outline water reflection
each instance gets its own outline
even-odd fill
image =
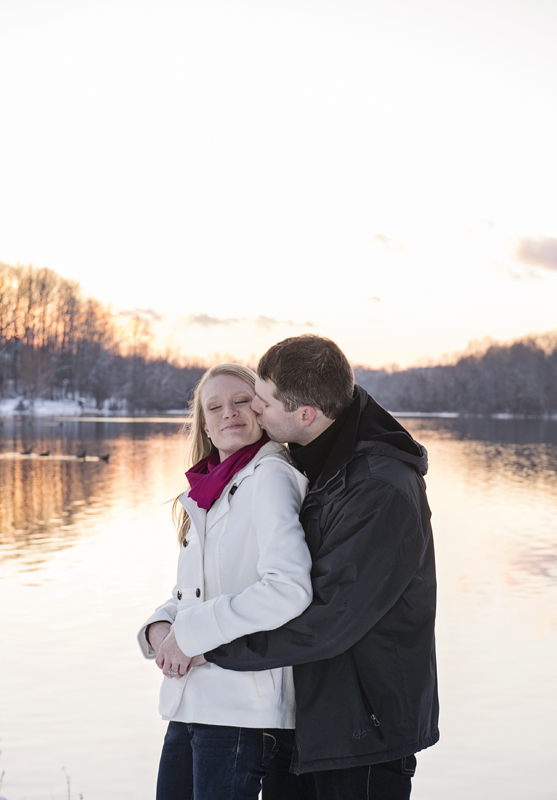
[[[557,478],[557,420],[502,420],[467,418],[451,419],[400,419],[417,439],[432,436],[437,439],[467,443],[462,450],[470,466],[469,475],[479,471],[482,480],[494,473],[507,479],[531,482],[544,481],[556,482]]]
[[[175,438],[181,422],[144,421],[131,425],[122,420],[108,425],[101,420],[85,421],[42,421],[34,422],[10,420],[3,423],[0,441],[0,560],[17,562],[18,569],[27,571],[36,569],[55,552],[72,545],[94,527],[98,517],[106,516],[128,493],[133,502],[140,505],[146,494],[140,490],[153,483],[161,473],[156,453],[161,443],[171,441],[177,453],[184,443]],[[171,487],[178,484],[179,474],[176,470],[172,476],[165,475]],[[31,455],[21,455],[31,450]]]
[[[10,690],[0,694],[3,794],[37,800],[63,797],[62,763],[72,775],[74,794],[116,800],[147,800],[155,795],[156,764],[163,732],[156,711],[159,679],[156,668],[140,659],[134,636],[141,621],[167,594],[174,579],[177,544],[166,501],[183,488],[184,442],[177,435],[179,422],[94,420],[6,422],[0,428],[0,606],[9,610],[2,622],[6,646],[0,664],[0,682]],[[429,450],[428,492],[433,512],[439,579],[438,649],[442,708],[440,744],[421,755],[413,797],[420,800],[508,798],[549,797],[554,784],[553,720],[557,712],[553,682],[557,651],[557,422],[539,421],[403,419],[404,423]],[[517,697],[527,711],[529,750],[517,730]],[[36,661],[28,657],[30,640],[40,657],[40,682],[36,678]],[[26,450],[52,453],[49,457],[19,455]],[[108,464],[93,459],[109,452]],[[517,781],[517,763],[525,779]],[[85,450],[88,461],[74,457]]]
[[[83,531],[87,514],[102,506],[98,501],[99,489],[105,477],[99,473],[99,465],[65,462],[56,460],[36,462],[19,460],[15,458],[0,460],[0,543],[2,556],[24,558],[27,564],[36,563],[49,551],[60,549],[74,540],[74,528],[78,523]]]
[[[471,608],[478,625],[484,625],[490,614],[497,616],[514,615],[539,635],[545,635],[557,627],[557,422],[553,420],[502,420],[468,419],[431,420],[403,419],[403,423],[429,448],[431,469],[427,478],[440,563],[440,582],[446,597]]]
[[[444,437],[452,439],[466,439],[487,442],[496,442],[520,444],[552,444],[557,445],[557,419],[502,419],[467,417],[445,418],[408,418],[400,417],[401,422],[409,429],[416,430],[434,430],[437,437]]]

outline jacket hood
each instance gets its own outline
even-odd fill
[[[347,415],[330,453],[323,471],[316,485],[321,486],[357,454],[366,453],[394,458],[412,464],[420,474],[425,475],[428,469],[427,450],[414,439],[408,431],[363,388],[356,385],[352,404],[347,411]]]

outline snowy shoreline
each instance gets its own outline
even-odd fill
[[[115,411],[110,410],[107,402],[101,410],[91,402],[70,400],[47,400],[38,398],[33,400],[18,397],[0,399],[0,418],[31,417],[37,418],[56,417],[70,417],[86,419],[96,418],[100,421],[131,419],[144,420],[155,418],[187,418],[189,413],[184,409],[172,409],[162,412],[129,413],[122,409]],[[534,419],[557,420],[557,414],[543,416],[502,413],[478,415],[464,414],[457,412],[433,412],[389,411],[396,418],[412,418],[423,419],[434,418],[447,419],[470,418],[480,418],[506,420],[519,419]]]
[[[124,409],[119,409],[115,411],[110,410],[107,403],[100,409],[91,402],[70,400],[22,399],[21,397],[0,399],[0,418],[29,417],[66,417],[89,418],[94,417],[100,420],[132,417],[140,419],[156,416],[165,417],[188,417],[187,412],[183,409],[173,409],[163,412],[148,412],[131,414]]]

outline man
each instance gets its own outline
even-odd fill
[[[309,479],[309,490],[300,513],[312,559],[313,602],[304,613],[281,628],[245,636],[204,655],[207,660],[230,670],[262,670],[293,664],[297,708],[296,735],[291,770],[297,774],[312,773],[317,800],[372,798],[379,800],[407,800],[416,763],[414,753],[434,744],[439,738],[434,629],[436,584],[432,532],[423,476],[427,468],[426,450],[362,388],[354,385],[353,373],[345,356],[333,341],[308,334],[275,344],[260,360],[253,407],[263,428],[274,441],[289,442],[292,458]],[[295,777],[283,795],[277,770],[264,783],[264,797],[311,797],[307,775],[303,790]]]

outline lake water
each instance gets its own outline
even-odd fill
[[[174,581],[177,550],[168,501],[183,488],[184,446],[175,421],[4,420],[0,432],[0,607],[2,612],[0,656],[0,775],[4,774],[0,795],[8,800],[61,800],[71,794],[72,800],[152,800],[164,725],[157,713],[159,669],[143,659],[135,640],[136,629],[156,605],[167,597]],[[428,492],[434,515],[439,587],[438,640],[442,742],[419,755],[413,800],[535,800],[557,799],[556,744],[557,684],[557,421],[405,419],[404,423],[429,450]],[[50,456],[19,455],[30,448]],[[108,463],[97,458],[109,453]]]

